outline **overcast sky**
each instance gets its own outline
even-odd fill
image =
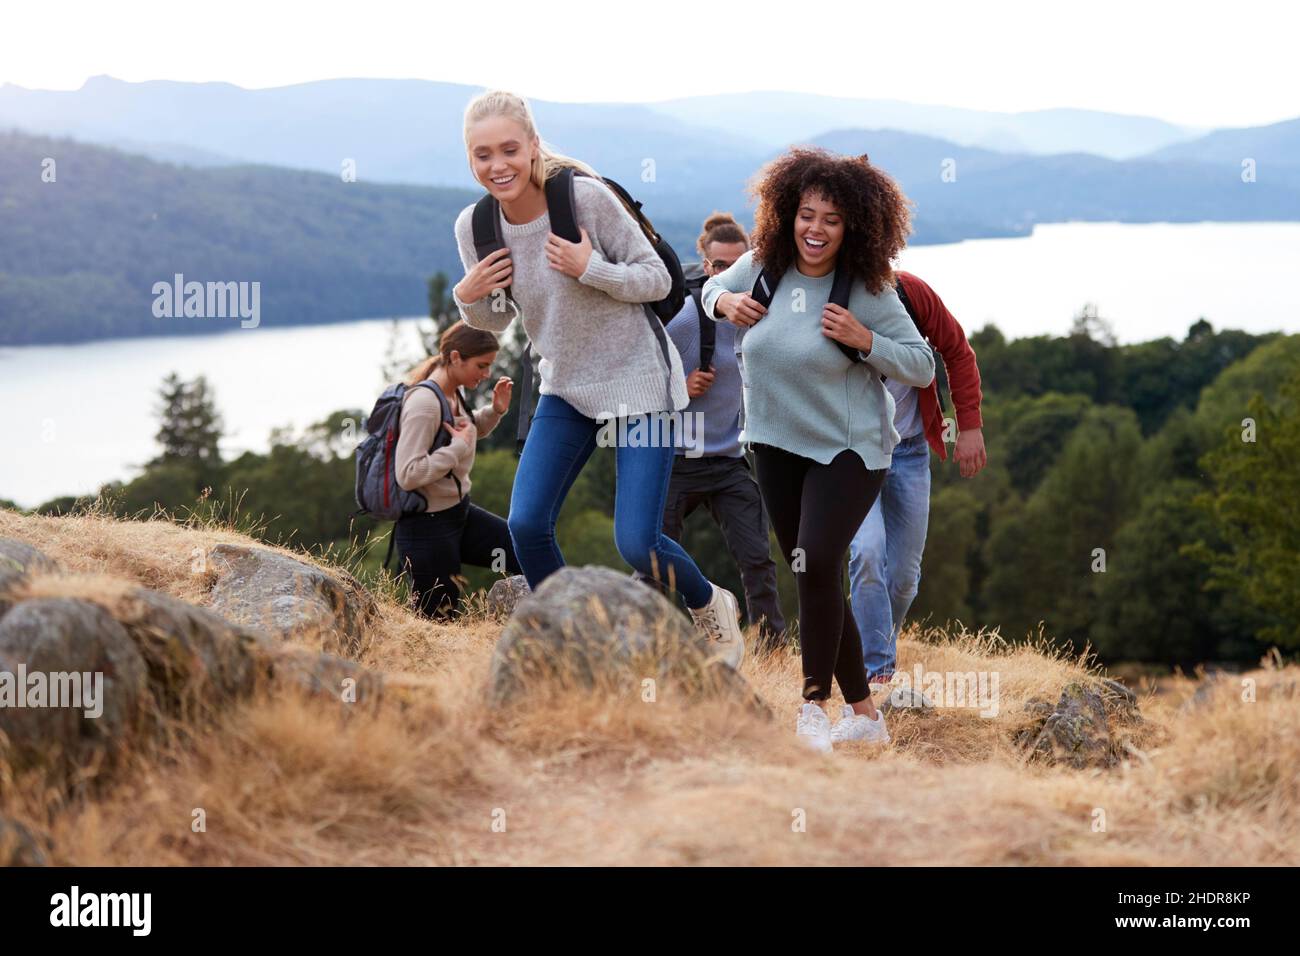
[[[1070,107],[1149,115],[1192,126],[1245,126],[1300,116],[1299,3],[1096,1],[1084,3],[918,0],[872,3],[693,0],[608,0],[562,5],[543,0],[478,0],[448,4],[363,0],[178,2],[174,0],[60,0],[6,3],[0,40],[0,80],[32,88],[76,89],[90,76],[106,74],[125,80],[225,81],[253,89],[335,77],[400,77],[503,86],[537,98],[571,101],[645,101],[711,93],[777,89],[1009,111]]]

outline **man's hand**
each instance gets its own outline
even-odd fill
[[[585,229],[580,228],[581,242],[574,244],[552,233],[548,238],[545,249],[549,264],[553,268],[575,279],[579,278],[586,270],[593,251],[593,246]]]
[[[969,478],[974,476],[985,467],[987,460],[985,445],[981,428],[974,428],[961,431],[957,438],[954,457],[959,467],[961,477]]]
[[[686,381],[688,396],[693,399],[706,393],[713,383],[715,376],[715,369],[711,366],[709,372],[697,369],[688,375]]]

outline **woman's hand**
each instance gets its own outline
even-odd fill
[[[513,382],[509,377],[501,376],[494,386],[492,403],[494,411],[498,414],[504,414],[509,409],[512,393]]]
[[[443,420],[442,427],[448,430],[452,436],[452,440],[461,439],[468,444],[471,438],[472,421],[467,420],[464,424],[458,427]]]
[[[856,349],[867,355],[871,350],[873,337],[871,331],[859,322],[849,310],[841,306],[828,303],[823,310],[822,321],[822,333],[835,341]]]
[[[454,290],[456,296],[467,305],[474,304],[496,290],[507,288],[511,284],[512,264],[508,248],[502,248],[488,255],[473,266]]]
[[[572,243],[552,233],[548,238],[546,245],[546,254],[551,267],[571,277],[576,279],[585,273],[593,251],[593,247],[586,230],[580,228],[581,239],[580,243]]]
[[[728,292],[719,296],[715,303],[715,311],[723,316],[732,324],[741,328],[748,328],[757,323],[766,313],[767,309],[747,293],[732,293]]]

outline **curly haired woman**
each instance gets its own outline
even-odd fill
[[[818,751],[830,751],[835,740],[889,741],[888,732],[868,690],[860,639],[842,587],[844,560],[850,541],[876,499],[899,435],[893,427],[894,403],[883,383],[884,377],[917,387],[927,386],[934,374],[934,355],[911,321],[894,288],[891,261],[904,246],[909,227],[908,202],[895,182],[863,158],[842,157],[820,150],[797,147],[762,169],[753,190],[758,203],[752,250],[705,284],[702,301],[706,314],[738,326],[744,394],[744,439],[754,450],[758,484],[781,549],[797,580],[804,702],[795,725],[798,737]],[[836,271],[846,269],[853,282],[846,307],[829,302]],[[834,676],[846,703],[833,729],[825,710]],[[750,294],[761,273],[776,284],[766,308]]]

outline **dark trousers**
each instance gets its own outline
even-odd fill
[[[395,544],[401,573],[408,575],[421,615],[438,619],[450,619],[459,615],[461,594],[458,580],[463,564],[502,569],[509,575],[522,574],[504,519],[471,503],[468,496],[457,505],[442,511],[404,516],[395,523]]]
[[[701,506],[705,506],[722,532],[729,551],[739,567],[745,592],[748,621],[759,624],[760,640],[764,646],[773,647],[783,644],[786,626],[778,598],[776,567],[770,553],[768,526],[759,490],[745,458],[715,456],[695,458],[675,456],[663,516],[663,533],[677,542],[681,540],[685,520]]]
[[[832,674],[847,704],[858,703],[869,695],[859,634],[843,588],[843,566],[848,547],[879,493],[887,469],[869,470],[857,452],[845,449],[826,465],[772,446],[753,443],[757,479],[783,555],[796,578],[799,607],[799,628],[804,678],[803,698],[822,701],[830,696]]]

